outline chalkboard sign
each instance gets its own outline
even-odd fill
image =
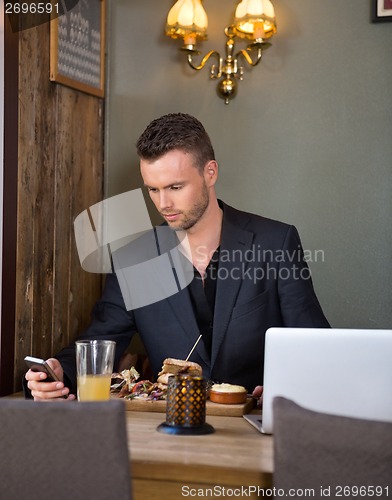
[[[75,7],[51,22],[50,53],[50,80],[54,81],[99,97],[104,97],[104,70],[105,48],[105,16],[106,0],[79,0]]]

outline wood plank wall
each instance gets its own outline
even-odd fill
[[[23,357],[28,354],[46,358],[51,356],[72,340],[88,323],[91,309],[101,290],[102,276],[88,273],[82,270],[78,259],[73,232],[73,220],[82,211],[103,198],[103,100],[49,81],[49,23],[19,32],[19,120],[16,296],[14,391],[20,390],[22,376],[25,371]]]

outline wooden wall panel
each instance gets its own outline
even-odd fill
[[[0,397],[13,391],[14,354],[15,346],[15,283],[16,261],[16,227],[18,171],[18,61],[19,38],[18,32],[13,32],[10,24],[6,19],[4,25],[4,150],[3,177],[3,209],[2,268],[1,285],[2,289],[1,302],[0,351]]]
[[[84,272],[81,268],[77,254],[73,230],[73,220],[82,211],[103,198],[103,100],[52,82],[49,78],[49,25],[45,24],[20,32],[19,51],[19,119],[17,263],[16,278],[16,317],[14,390],[20,390],[21,377],[25,371],[23,359],[26,353],[47,358],[69,343],[88,324],[91,308],[101,291],[102,276]]]

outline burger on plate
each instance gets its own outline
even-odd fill
[[[172,358],[166,358],[163,363],[162,370],[158,373],[157,383],[168,386],[169,377],[174,375],[181,374],[186,374],[194,376],[202,376],[202,369],[200,365],[194,362],[181,360]]]

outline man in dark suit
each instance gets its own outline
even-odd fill
[[[260,395],[263,375],[264,342],[266,329],[273,326],[302,327],[330,327],[316,297],[297,231],[293,226],[234,209],[217,199],[215,189],[218,173],[218,167],[210,140],[201,123],[192,116],[179,113],[166,115],[150,123],[139,139],[137,145],[142,177],[154,204],[165,220],[173,239],[178,243],[178,235],[186,237],[186,245],[179,244],[182,257],[191,263],[192,276],[187,287],[178,287],[178,292],[149,304],[134,308],[129,307],[123,293],[121,263],[123,256],[132,246],[118,251],[113,260],[120,263],[114,273],[107,276],[104,293],[94,308],[91,323],[81,338],[109,338],[117,342],[117,361],[128,345],[134,333],[138,331],[146,348],[154,375],[158,373],[165,357],[185,359],[201,333],[202,337],[190,359],[202,365],[204,377],[216,381],[244,385],[250,392],[257,386],[255,394]],[[29,371],[26,375],[29,389],[36,400],[65,396],[73,400],[76,388],[75,349],[72,344],[49,361],[62,382],[42,383],[42,375]],[[155,241],[160,253],[171,250],[162,248],[155,229],[150,238]]]

